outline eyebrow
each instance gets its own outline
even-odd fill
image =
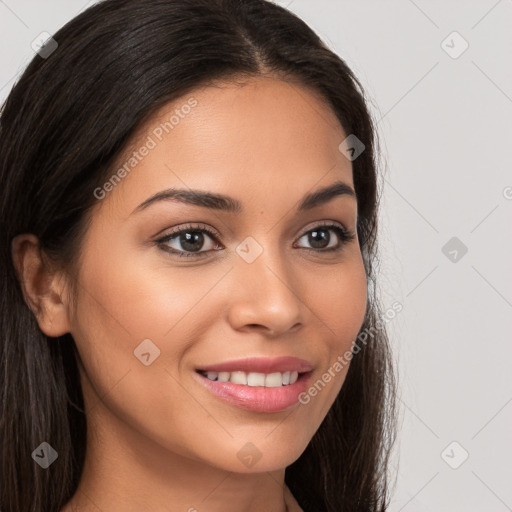
[[[159,192],[148,198],[135,209],[132,213],[142,211],[158,201],[175,201],[196,206],[232,213],[240,213],[244,210],[242,204],[237,200],[228,196],[199,190],[185,189],[175,189],[171,188]],[[349,185],[340,181],[338,181],[330,185],[305,195],[297,208],[297,212],[303,212],[322,205],[332,200],[337,197],[346,196],[356,199],[356,193]]]

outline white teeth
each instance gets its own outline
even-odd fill
[[[209,371],[207,372],[202,372],[207,378],[214,381],[227,382],[244,385],[248,385],[253,387],[257,386],[272,387],[278,387],[293,384],[297,381],[299,375],[297,371],[292,372],[288,371],[283,373],[277,372],[268,374],[252,372],[248,373],[242,371],[228,372],[221,372]]]
[[[249,373],[247,377],[247,384],[250,386],[265,386],[265,374],[259,373]]]
[[[247,385],[247,376],[245,372],[237,371],[235,372],[231,372],[230,382],[236,384]]]
[[[283,385],[282,382],[282,374],[278,372],[274,373],[265,375],[265,386],[268,387],[280,387]]]

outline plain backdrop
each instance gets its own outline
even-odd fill
[[[512,509],[512,382],[510,369],[512,356],[512,0],[449,1],[401,0],[285,0],[276,2],[302,17],[350,66],[364,85],[378,127],[382,153],[382,185],[380,289],[385,310],[398,300],[404,308],[388,325],[399,371],[401,418],[400,436],[393,465],[398,471],[391,511],[502,512]],[[20,72],[34,55],[31,43],[42,32],[53,33],[92,2],[80,0],[0,0],[0,101],[4,100]]]

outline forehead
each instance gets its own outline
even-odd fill
[[[150,195],[169,187],[200,189],[228,193],[243,200],[252,198],[261,205],[272,200],[271,189],[282,202],[283,196],[301,196],[316,184],[325,185],[340,179],[352,185],[352,169],[350,161],[340,152],[339,146],[346,136],[335,114],[319,94],[300,84],[266,77],[257,77],[235,82],[220,82],[196,89],[159,109],[139,130],[112,170],[112,174],[122,174],[103,201],[115,201],[116,205],[124,209],[124,216]]]

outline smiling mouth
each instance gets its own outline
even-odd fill
[[[266,373],[237,371],[229,372],[223,372],[196,370],[196,372],[214,382],[223,382],[245,386],[256,387],[280,387],[292,385],[304,375],[311,372],[301,372],[293,371]]]
[[[209,370],[196,369],[195,372],[203,386],[223,401],[233,406],[257,413],[278,413],[298,405],[300,395],[305,392],[312,378],[313,370],[304,371],[290,370],[282,372],[272,371],[268,373],[238,371],[218,371],[225,368],[218,368],[218,370],[209,369]]]

